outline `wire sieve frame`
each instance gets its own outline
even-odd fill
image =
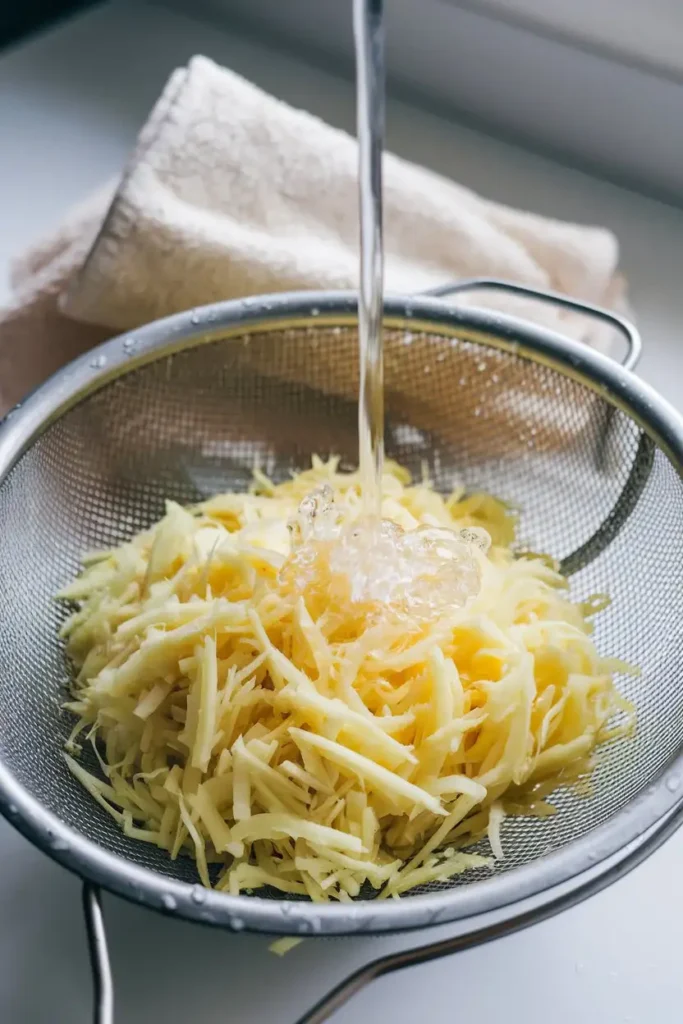
[[[656,825],[683,805],[678,783],[683,754],[679,748],[644,793],[591,832],[538,861],[493,878],[454,890],[411,897],[406,901],[325,906],[208,892],[199,902],[193,885],[167,878],[111,854],[62,823],[23,788],[0,760],[0,811],[35,845],[86,881],[86,905],[96,961],[103,966],[97,886],[164,913],[231,929],[291,935],[348,935],[410,930],[447,922],[463,922],[458,948],[471,936],[474,943],[483,914],[499,913],[496,935],[550,915],[558,886],[571,883],[577,900],[585,889],[581,880],[590,873],[592,892],[614,878],[610,865],[630,844],[637,843],[641,860],[661,841]],[[174,353],[221,338],[310,326],[356,326],[357,304],[356,294],[310,292],[273,295],[204,307],[161,320],[113,339],[60,371],[9,415],[0,430],[0,486],[15,463],[48,426],[80,401],[126,372]],[[609,358],[553,332],[512,317],[470,308],[456,308],[437,297],[403,297],[385,299],[384,326],[403,330],[432,332],[486,344],[550,367],[586,386],[631,417],[668,457],[680,476],[683,463],[683,419],[655,392]],[[608,313],[609,320],[629,337],[637,337],[626,322]],[[110,980],[104,972],[102,996],[107,1002]],[[462,283],[482,287],[507,284],[487,281]],[[604,316],[604,311],[581,307],[582,312]],[[109,1020],[107,1008],[98,1019]]]
[[[666,783],[683,763],[683,751],[679,751],[645,794],[587,835],[536,862],[459,889],[416,896],[408,900],[321,906],[209,892],[200,905],[194,900],[192,885],[162,877],[109,853],[63,824],[18,783],[0,761],[0,810],[32,841],[60,863],[95,884],[156,909],[166,910],[163,897],[173,896],[177,915],[230,928],[235,920],[248,929],[276,934],[329,934],[370,933],[416,928],[450,920],[460,920],[533,897],[591,868],[637,838],[682,801],[683,795]],[[78,402],[122,374],[177,351],[224,337],[309,325],[356,325],[357,303],[356,294],[310,292],[268,296],[208,306],[169,317],[113,339],[65,367],[12,412],[0,430],[0,485],[14,464],[43,430]],[[414,331],[422,329],[482,342],[557,369],[610,400],[634,419],[679,470],[683,463],[683,419],[652,389],[608,357],[560,335],[509,316],[470,308],[460,310],[435,297],[386,297],[384,326]]]

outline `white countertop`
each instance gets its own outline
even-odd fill
[[[0,301],[8,294],[4,274],[10,257],[57,222],[68,206],[118,170],[170,71],[199,51],[248,76],[270,91],[343,127],[353,127],[353,90],[347,83],[233,34],[155,8],[116,2],[81,16],[0,57]],[[683,981],[679,962],[683,939],[683,836],[682,832],[630,876],[585,904],[512,937],[378,980],[333,1016],[334,1024],[390,1019],[391,1024],[412,1024],[418,1015],[431,1024],[497,1024],[504,1017],[509,1024],[679,1024],[683,1017]],[[639,373],[681,407],[683,294],[680,253],[683,248],[683,213],[404,105],[389,102],[389,143],[394,150],[446,173],[494,198],[558,217],[605,224],[618,234],[645,350]],[[118,1023],[289,1024],[347,969],[396,945],[389,939],[308,941],[281,959],[269,954],[264,937],[236,936],[173,921],[107,897],[105,906],[117,984]],[[0,1020],[9,1024],[79,1024],[90,1019],[90,992],[78,883],[0,821]]]

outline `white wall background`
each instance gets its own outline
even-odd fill
[[[388,70],[394,94],[422,102],[433,110],[462,119],[632,187],[683,203],[683,0],[481,0],[386,0],[388,39]],[[208,17],[223,27],[239,25],[328,65],[331,60],[348,73],[352,71],[351,0],[166,0],[167,6]]]

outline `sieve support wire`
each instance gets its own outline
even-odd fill
[[[93,1024],[114,1024],[114,987],[105,926],[101,903],[100,888],[88,882],[84,882],[82,890],[82,901],[86,927],[89,954],[93,984]]]
[[[606,873],[590,877],[576,888],[561,894],[542,907],[533,907],[516,917],[486,926],[468,935],[461,935],[390,954],[376,959],[355,971],[319,1000],[317,1004],[293,1024],[323,1024],[355,995],[373,981],[394,971],[439,959],[508,936],[549,919],[559,913],[576,906],[621,879],[663,845],[679,828],[683,822],[683,803],[656,825],[649,842],[640,843],[623,858],[612,865]]]
[[[651,473],[654,461],[655,445],[651,438],[643,432],[640,437],[635,457],[625,484],[611,511],[588,540],[560,561],[559,570],[565,577],[571,576],[593,562],[614,540],[633,512],[643,492]]]

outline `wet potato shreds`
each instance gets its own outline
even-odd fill
[[[258,473],[250,493],[219,495],[190,510],[169,502],[163,520],[115,550],[87,556],[83,574],[58,596],[77,605],[61,630],[75,673],[69,709],[77,718],[65,755],[72,772],[129,836],[195,858],[202,883],[210,886],[210,865],[217,865],[214,886],[234,893],[266,886],[315,900],[349,900],[365,886],[391,897],[491,861],[466,849],[487,833],[494,859],[504,856],[499,830],[506,813],[552,814],[546,799],[563,772],[568,779],[585,772],[592,751],[615,712],[628,712],[619,733],[628,732],[633,715],[613,686],[613,674],[627,667],[597,653],[589,632],[593,605],[571,603],[565,581],[546,557],[513,558],[514,515],[489,496],[455,494],[446,500],[425,482],[414,485],[402,467],[388,463],[384,476],[382,516],[407,532],[423,527],[484,528],[492,539],[488,554],[477,548],[479,591],[463,607],[441,608],[429,619],[368,602],[359,605],[321,557],[302,585],[289,528],[303,499],[322,484],[330,488],[340,514],[353,521],[361,512],[358,474],[339,472],[337,460],[313,460],[312,468],[277,486]],[[95,749],[103,774],[88,772],[77,757],[85,741]]]

